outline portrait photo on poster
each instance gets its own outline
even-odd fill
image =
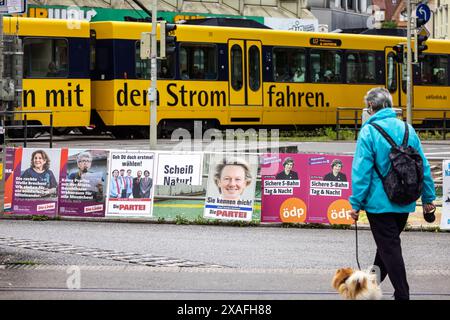
[[[245,155],[241,156],[229,155],[219,155],[213,154],[210,158],[208,174],[208,181],[206,195],[204,216],[209,218],[233,220],[251,220],[253,211],[256,183],[256,178],[258,166],[258,157],[255,155]]]
[[[78,192],[70,197],[73,200],[87,201],[104,202],[105,198],[106,188],[107,158],[109,152],[105,150],[95,150],[69,149],[68,154],[66,173],[66,182],[70,189]]]
[[[60,149],[47,149],[25,148],[23,150],[21,162],[20,177],[15,177],[15,197],[22,199],[22,200],[27,199],[34,200],[43,199],[56,200],[58,196],[58,188],[60,161]]]
[[[151,198],[151,191],[153,187],[152,169],[139,169],[133,170],[129,168],[125,169],[121,168],[119,169],[113,169],[111,173],[109,195],[110,198],[120,199],[124,200],[129,199],[147,199]]]
[[[277,172],[276,179],[279,180],[297,180],[299,179],[298,175],[296,171],[294,171],[294,167],[295,163],[292,157],[285,157],[282,163],[283,167],[283,170],[278,173]]]
[[[342,181],[346,183],[347,179],[346,175],[342,172],[341,172],[343,168],[343,162],[339,159],[333,159],[331,163],[331,171],[324,176],[323,179],[325,181]]]

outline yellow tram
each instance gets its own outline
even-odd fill
[[[363,96],[371,87],[384,86],[392,93],[395,107],[406,108],[406,75],[405,66],[396,62],[393,46],[407,41],[402,37],[328,33],[295,32],[265,29],[183,25],[176,25],[176,50],[163,60],[158,60],[158,122],[161,129],[170,130],[180,127],[190,128],[195,120],[201,120],[205,128],[222,126],[243,127],[306,125],[336,125],[336,111],[338,107],[363,108]],[[113,131],[116,135],[148,135],[150,105],[147,96],[150,85],[150,61],[140,59],[140,44],[141,32],[151,32],[151,24],[138,22],[80,22],[78,29],[68,28],[67,21],[23,18],[11,18],[14,23],[5,22],[5,28],[18,22],[18,33],[24,41],[24,75],[23,110],[52,110],[55,116],[54,127],[81,127],[91,125]],[[429,39],[425,59],[413,67],[413,109],[450,109],[449,65],[450,41]],[[61,70],[57,77],[44,73],[51,59]],[[421,112],[420,121],[442,117],[442,112]],[[36,121],[45,122],[34,115]]]

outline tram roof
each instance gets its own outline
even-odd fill
[[[54,19],[31,18],[23,17],[4,17],[4,30],[5,34],[17,34],[20,36],[34,36],[57,37],[74,37],[89,38],[89,22],[78,20]]]
[[[243,39],[261,41],[263,45],[273,46],[302,47],[335,49],[374,50],[383,50],[387,47],[391,47],[400,43],[406,43],[406,38],[393,36],[337,33],[321,33],[294,31],[253,28],[240,28],[224,26],[195,25],[185,24],[177,24],[177,29],[174,31],[178,41],[182,42],[203,43],[226,43],[231,39]],[[91,23],[92,28],[96,30],[98,39],[140,39],[142,32],[151,32],[151,24],[138,22],[107,21]],[[428,52],[436,51],[442,53],[450,53],[450,41],[446,40],[429,39],[427,43],[430,49]],[[315,45],[312,39],[321,39],[328,40],[319,45]]]

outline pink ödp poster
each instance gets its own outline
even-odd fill
[[[261,163],[262,193],[261,222],[311,223],[350,224],[354,221],[348,215],[351,208],[348,198],[351,194],[351,168],[353,156],[314,154],[267,154],[262,156]]]

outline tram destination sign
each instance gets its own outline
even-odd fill
[[[336,39],[318,38],[311,38],[310,40],[310,44],[315,46],[334,47],[339,47],[342,45],[342,41],[340,39]]]

